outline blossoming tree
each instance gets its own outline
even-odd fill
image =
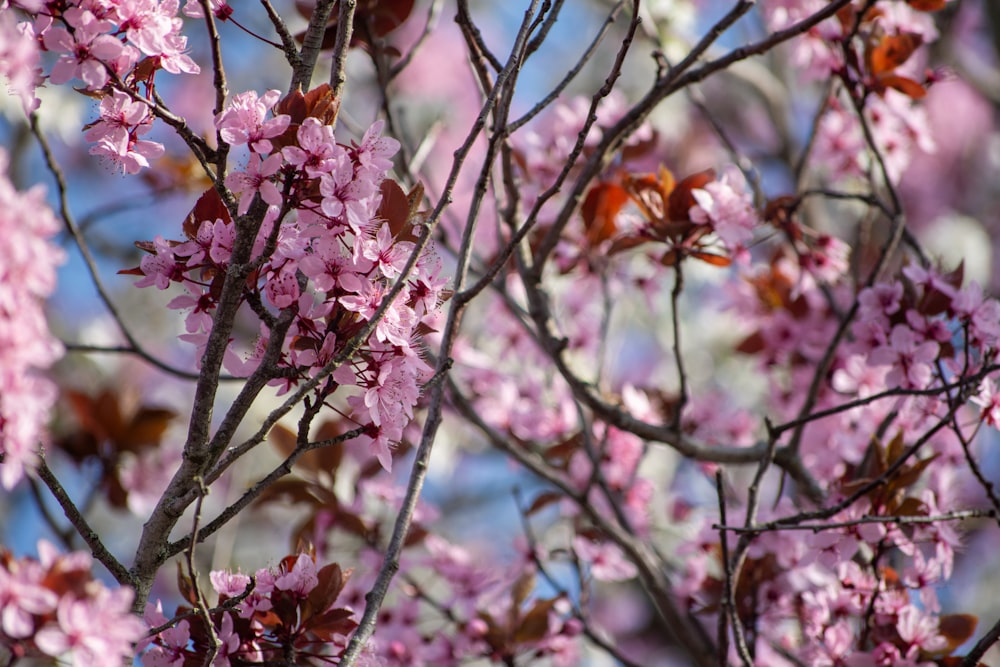
[[[1000,303],[990,297],[989,226],[996,223],[993,105],[1000,19],[988,0],[525,1],[500,8],[437,0],[260,1],[178,0],[0,0],[0,71],[12,96],[11,138],[0,172],[0,483],[8,518],[34,511],[49,533],[34,552],[12,528],[0,550],[0,661],[86,665],[582,665],[979,665],[1000,635],[1000,613],[966,591],[1000,536],[996,461],[990,452],[1000,420]],[[115,331],[95,344],[72,314],[49,325],[43,308],[68,252],[96,291]],[[133,211],[129,191],[146,211],[134,255],[98,248],[94,224]],[[54,140],[53,119],[80,98],[92,105],[77,137]],[[984,239],[962,259],[941,254],[960,243],[960,225]],[[239,78],[281,82],[231,90]],[[225,550],[246,533],[253,548]]]

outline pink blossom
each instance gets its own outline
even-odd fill
[[[270,205],[280,205],[283,199],[275,183],[271,178],[278,172],[282,165],[282,154],[273,154],[263,161],[258,153],[252,153],[247,166],[246,171],[230,173],[226,178],[225,183],[234,193],[240,195],[238,215],[242,216],[248,211],[255,195],[259,193],[263,201]]]
[[[887,384],[924,389],[930,383],[932,376],[932,363],[938,356],[940,348],[937,342],[924,340],[906,325],[896,325],[892,330],[888,343],[874,350],[871,355],[871,364],[889,365],[891,369],[886,379]]]
[[[41,301],[55,290],[55,267],[64,260],[64,253],[48,240],[62,227],[45,202],[43,189],[37,187],[22,193],[17,191],[7,176],[7,155],[0,149],[0,234],[5,240],[0,246],[0,456],[0,486],[10,489],[21,479],[25,467],[33,465],[35,448],[44,440],[45,427],[57,393],[55,385],[38,372],[49,367],[62,353],[62,346],[49,332]]]
[[[988,299],[984,297],[982,288],[977,282],[973,282],[957,292],[952,301],[952,307],[957,315],[969,324],[969,334],[978,344],[988,346],[995,346],[1000,336],[1000,303],[993,299]]]
[[[362,255],[376,264],[383,275],[388,279],[392,279],[398,276],[412,253],[413,244],[409,242],[398,242],[393,238],[388,224],[383,224],[379,228],[374,238],[361,237]]]
[[[77,7],[70,7],[64,14],[65,19],[73,28],[73,32],[61,27],[53,27],[44,34],[44,43],[47,49],[62,54],[51,71],[50,81],[56,84],[65,83],[74,78],[79,78],[87,84],[88,89],[95,90],[102,88],[110,79],[104,64],[117,59],[121,54],[124,47],[120,41],[106,33],[114,28],[114,24],[109,21],[97,19],[91,12]]]
[[[234,13],[233,8],[224,0],[210,0],[210,5],[212,13],[221,20],[225,20]],[[182,11],[186,16],[193,18],[203,18],[204,16],[201,0],[187,0]]]
[[[271,153],[273,146],[270,139],[282,134],[290,123],[290,117],[284,114],[278,115],[270,119],[266,119],[268,112],[277,102],[280,96],[280,90],[272,89],[259,98],[256,91],[248,91],[234,96],[227,107],[216,118],[216,126],[223,140],[235,145],[248,144],[253,151],[261,153]]]
[[[619,581],[631,579],[636,576],[637,571],[634,563],[626,558],[620,548],[616,544],[609,542],[596,542],[581,536],[576,536],[573,541],[573,549],[584,565],[589,567],[590,572],[594,579],[601,581]]]
[[[0,78],[6,79],[9,90],[20,98],[26,116],[39,106],[35,91],[41,77],[39,49],[31,23],[17,23],[13,12],[2,12],[0,16]]]
[[[380,136],[385,121],[378,120],[365,133],[360,144],[356,146],[355,150],[359,164],[362,168],[371,170],[381,175],[393,167],[392,162],[390,158],[398,152],[400,144],[397,140],[390,137]]]
[[[143,278],[135,282],[135,286],[142,287],[153,285],[162,290],[166,289],[172,281],[178,281],[182,279],[182,269],[176,258],[172,245],[158,234],[154,239],[155,254],[143,256],[140,266],[144,274]]]
[[[41,616],[55,610],[59,598],[56,593],[42,585],[44,570],[29,563],[25,563],[11,572],[0,566],[0,632],[9,637],[17,639],[30,637],[34,630],[33,615]]]
[[[736,168],[731,166],[723,172],[721,178],[693,191],[692,195],[697,203],[690,211],[691,220],[698,224],[710,224],[727,248],[734,249],[745,246],[752,236],[753,229],[759,224],[759,218],[753,206],[752,198],[746,190],[746,184],[742,173]]]
[[[297,132],[298,146],[288,146],[281,150],[287,162],[300,168],[312,179],[324,174],[334,173],[339,185],[346,185],[351,179],[353,172],[346,151],[336,143],[333,128],[320,122],[317,118],[309,117],[304,120]]]
[[[1000,428],[1000,392],[996,391],[996,386],[994,382],[990,380],[985,380],[981,386],[978,394],[969,400],[974,404],[980,406],[982,410],[980,418],[987,424],[995,428]]]
[[[298,555],[296,561],[291,570],[276,577],[274,583],[274,589],[292,592],[301,597],[306,597],[310,591],[318,585],[315,561],[308,555],[303,553]]]
[[[157,641],[142,656],[142,664],[146,667],[180,667],[184,664],[186,651],[190,640],[190,626],[188,620],[182,620],[155,636]],[[157,627],[166,624],[168,620],[162,612],[161,602],[157,601],[155,608],[151,603],[147,603],[144,616],[145,622],[151,627]],[[147,638],[137,647],[140,651],[153,640]]]

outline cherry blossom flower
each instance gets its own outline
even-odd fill
[[[46,48],[62,54],[53,67],[49,77],[51,82],[55,84],[65,83],[74,78],[79,78],[92,90],[100,89],[108,82],[109,76],[104,64],[119,58],[124,47],[122,43],[107,33],[115,27],[112,22],[96,18],[90,11],[76,7],[71,7],[63,14],[66,21],[73,29],[73,33],[62,27],[51,27],[43,37]]]
[[[339,186],[346,186],[353,178],[353,168],[345,150],[335,142],[333,127],[322,124],[317,118],[309,117],[299,126],[297,133],[298,146],[286,146],[282,151],[287,162],[303,170],[312,179],[324,174],[334,173]]]
[[[573,541],[573,550],[581,560],[589,569],[590,574],[599,581],[619,581],[631,579],[636,576],[637,571],[634,563],[626,558],[621,550],[617,545],[610,542],[596,542],[581,536],[576,536]]]
[[[63,252],[49,240],[62,227],[45,202],[40,186],[23,193],[17,191],[7,176],[7,155],[0,149],[0,230],[6,242],[0,245],[0,456],[0,486],[10,489],[21,479],[25,467],[33,465],[35,448],[45,439],[45,425],[56,397],[56,387],[40,373],[62,355],[62,346],[49,332],[40,301],[51,294],[55,287],[55,268],[64,258]]]
[[[747,191],[744,177],[737,168],[730,166],[725,170],[720,178],[691,193],[697,203],[690,211],[691,220],[698,224],[709,224],[727,247],[732,250],[745,246],[752,236],[753,229],[759,224],[759,219],[753,206],[752,199]]]
[[[258,153],[252,153],[247,166],[246,171],[230,173],[226,178],[225,183],[234,193],[240,195],[238,215],[244,215],[249,209],[255,195],[259,193],[264,202],[271,205],[280,205],[282,201],[281,194],[271,177],[277,173],[282,165],[282,154],[273,154],[263,161]]]
[[[988,380],[981,385],[979,393],[970,399],[972,403],[982,407],[981,418],[986,424],[995,428],[1000,428],[1000,393],[996,389],[995,382]]]
[[[256,91],[249,91],[235,95],[225,109],[216,118],[216,126],[223,140],[235,145],[248,144],[252,151],[263,153],[271,153],[273,146],[269,140],[282,134],[290,123],[290,117],[284,114],[266,120],[267,113],[277,103],[281,92],[273,88],[259,98]]]
[[[34,34],[34,30],[30,23],[17,23],[13,12],[2,12],[0,16],[0,78],[6,79],[9,91],[19,97],[26,116],[39,106],[35,91],[41,77],[39,46]]]

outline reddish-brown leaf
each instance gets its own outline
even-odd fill
[[[382,198],[375,217],[386,221],[389,225],[392,236],[398,240],[416,241],[416,237],[412,234],[412,211],[409,197],[397,183],[389,178],[382,182],[380,187]]]
[[[896,35],[885,35],[870,47],[866,55],[869,72],[877,77],[891,72],[907,61],[910,57],[922,43],[922,37],[915,33],[903,33]]]
[[[717,267],[727,267],[731,265],[732,258],[714,253],[697,250],[690,250],[687,254],[691,257]]]
[[[670,194],[674,187],[674,179],[672,173],[664,167],[661,166],[658,174],[648,174],[637,176],[627,176],[624,180],[624,186],[629,195],[639,207],[643,214],[649,221],[654,223],[667,221],[667,204]]]
[[[601,182],[590,189],[581,207],[580,211],[584,221],[587,241],[592,247],[612,238],[618,229],[614,219],[629,200],[629,193],[618,184],[610,182]]]
[[[530,516],[540,511],[550,505],[560,501],[565,497],[563,494],[553,491],[545,492],[538,495],[527,509],[526,514]]]
[[[348,636],[357,626],[357,622],[353,621],[354,612],[345,608],[338,608],[329,610],[317,616],[313,617],[307,625],[307,629],[321,639],[329,642],[336,636]]]
[[[536,577],[533,569],[525,572],[516,580],[511,589],[511,606],[512,610],[519,609],[534,589],[536,582]]]
[[[128,426],[117,443],[119,449],[133,452],[148,446],[158,446],[171,421],[177,416],[175,412],[167,409],[141,406],[132,418]]]
[[[926,96],[927,92],[926,88],[920,83],[912,79],[902,76],[894,74],[881,75],[878,80],[883,88],[892,88],[913,99],[921,99]]]
[[[356,6],[351,42],[351,46],[361,46],[370,50],[374,42],[398,28],[410,15],[414,6],[414,0],[361,0]],[[339,16],[336,7],[331,15],[322,43],[322,49],[330,49],[335,46],[336,30]],[[300,14],[307,18],[311,17],[315,3],[298,0],[295,5]],[[305,32],[295,35],[301,43]]]
[[[346,577],[338,563],[331,563],[322,567],[317,573],[318,584],[309,592],[308,601],[313,611],[321,613],[329,609],[335,602],[341,593],[350,573]]]
[[[514,642],[519,643],[526,643],[539,641],[548,633],[550,613],[559,598],[536,601],[524,616],[514,633]]]
[[[295,450],[297,441],[296,434],[288,428],[277,422],[267,434],[267,438],[283,457],[287,458]]]
[[[942,653],[950,653],[960,646],[973,636],[978,623],[978,617],[970,614],[950,614],[939,617],[939,633],[944,636],[948,643],[948,647],[946,651],[942,651]]]
[[[692,194],[694,190],[702,188],[717,178],[714,169],[708,169],[688,176],[679,182],[670,193],[668,207],[668,219],[673,222],[690,221],[689,211],[697,203]]]
[[[906,0],[910,6],[919,11],[932,12],[941,10],[946,6],[947,0]]]
[[[183,232],[187,238],[192,239],[196,238],[199,227],[203,221],[215,222],[220,219],[226,224],[230,224],[232,219],[228,209],[222,201],[217,191],[213,187],[207,189],[199,198],[195,205],[185,218],[182,225]]]
[[[177,569],[177,577],[178,589],[184,599],[193,605],[197,604],[197,597],[192,580],[184,572],[181,562],[177,561],[176,565]]]

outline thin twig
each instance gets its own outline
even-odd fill
[[[182,378],[189,377],[190,373],[176,368],[158,359],[144,349],[125,324],[122,316],[114,302],[111,298],[97,269],[96,262],[77,224],[69,206],[67,181],[53,153],[45,136],[39,128],[37,115],[33,113],[29,120],[31,129],[42,150],[46,165],[56,182],[59,204],[60,216],[69,233],[78,247],[89,275],[101,300],[134,353],[153,366],[163,371]]]
[[[49,489],[62,508],[66,517],[88,546],[93,556],[106,567],[120,585],[134,585],[134,581],[128,570],[110,553],[101,540],[99,536],[79,510],[54,474],[48,466],[43,452],[39,452],[37,470],[39,476]]]
[[[197,477],[195,481],[199,494],[195,504],[192,522],[191,534],[192,538],[184,556],[193,593],[195,598],[193,602],[195,610],[203,622],[208,641],[206,648],[207,653],[202,664],[206,667],[210,667],[213,663],[222,643],[215,629],[204,594],[200,587],[197,569],[195,563],[195,555],[203,500],[208,491],[201,477]]]

